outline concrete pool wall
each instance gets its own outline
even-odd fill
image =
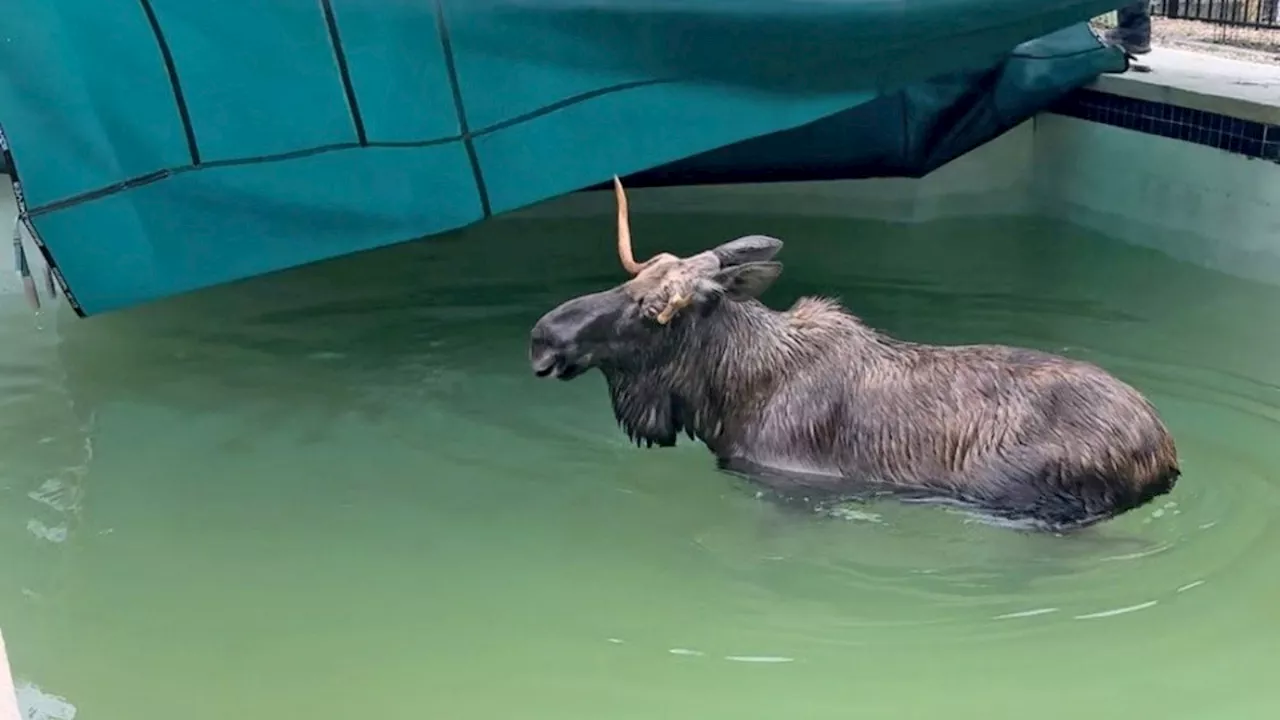
[[[1242,277],[1280,284],[1280,66],[1240,62],[1187,52],[1157,49],[1150,57],[1151,73],[1105,76],[1061,107],[1036,118],[1035,178],[1039,203],[1043,212],[1127,241],[1165,251],[1175,257]]]

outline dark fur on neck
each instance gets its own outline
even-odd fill
[[[874,331],[832,300],[805,296],[786,312],[775,312],[756,300],[717,299],[704,309],[679,316],[663,332],[666,336],[654,352],[602,368],[609,387],[614,413],[619,425],[638,446],[674,447],[681,432],[704,442],[715,453],[718,439],[727,431],[749,422],[752,411],[766,400],[782,377],[802,370],[808,359],[819,357],[838,342],[847,346],[851,338],[866,349],[866,360],[891,349],[895,341]]]

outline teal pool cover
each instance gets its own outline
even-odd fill
[[[111,0],[6,0],[0,40],[0,142],[17,181],[20,211],[63,292],[80,315],[106,312],[201,288],[462,227],[483,218],[604,182],[616,173],[642,184],[920,175],[993,138],[1100,74],[1126,69],[1124,53],[1101,45],[1083,22],[1117,5],[1116,0]]]

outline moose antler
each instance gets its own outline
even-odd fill
[[[645,263],[638,263],[634,258],[631,243],[627,200],[625,191],[618,176],[613,176],[617,209],[617,246],[620,259],[625,270],[632,275],[638,274],[644,267]]]
[[[666,253],[660,253],[644,262],[637,262],[634,258],[632,250],[627,201],[625,191],[618,176],[613,176],[617,209],[617,243],[619,256],[623,266],[629,274],[636,275],[646,267],[661,259],[678,259],[673,255]]]

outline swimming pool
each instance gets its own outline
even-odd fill
[[[637,254],[688,252],[755,231],[783,238],[784,276],[764,300],[777,309],[803,294],[835,295],[870,323],[903,338],[942,343],[1007,341],[1095,361],[1151,395],[1177,439],[1186,472],[1172,495],[1076,538],[1028,535],[988,526],[941,508],[874,502],[822,519],[782,513],[715,467],[702,447],[637,450],[616,427],[598,376],[566,384],[535,381],[524,354],[530,324],[561,299],[619,282],[609,194],[574,195],[445,237],[324,263],[81,322],[61,310],[33,316],[10,284],[0,299],[6,370],[0,377],[0,612],[23,704],[53,718],[156,720],[240,717],[543,718],[969,717],[1132,718],[1136,706],[1164,718],[1260,718],[1280,697],[1270,681],[1280,628],[1270,618],[1280,485],[1280,366],[1276,365],[1280,293],[1253,256],[1206,249],[1186,237],[1163,248],[1171,225],[1247,251],[1250,222],[1275,222],[1236,189],[1215,195],[1238,163],[1279,170],[1217,149],[1197,172],[1176,175],[1153,159],[1126,177],[1103,162],[1121,152],[1196,158],[1200,150],[1077,118],[1043,116],[924,180],[633,190],[631,204]]]

